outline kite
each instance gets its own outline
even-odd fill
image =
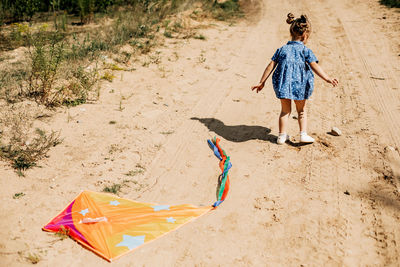
[[[229,189],[229,182],[228,171],[232,166],[227,155],[219,146],[219,139],[215,138],[211,141],[207,140],[209,145],[220,160],[220,166],[222,173],[219,180],[219,186],[217,194],[217,201],[212,206],[198,207],[186,204],[173,206],[138,202],[122,198],[109,194],[90,191],[83,191],[59,214],[43,227],[44,231],[61,233],[67,235],[88,249],[110,262],[150,241],[154,240],[172,231],[215,208],[223,202]]]

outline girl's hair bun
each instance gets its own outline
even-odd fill
[[[286,22],[289,24],[292,24],[295,20],[294,21],[295,16],[291,13],[290,12],[287,16]]]
[[[311,24],[307,16],[303,14],[298,18],[295,19],[294,15],[291,13],[290,12],[287,16],[287,18],[286,22],[289,24],[291,24],[290,28],[290,32],[292,36],[293,37],[297,37],[301,36],[306,32],[310,33],[311,31]]]
[[[306,23],[308,20],[307,16],[305,15],[301,15],[300,20],[302,23]]]

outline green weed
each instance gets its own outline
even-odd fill
[[[115,77],[112,72],[108,71],[106,71],[103,75],[102,77],[101,75],[101,79],[106,80],[110,82],[112,82]]]
[[[146,169],[145,167],[140,164],[136,164],[135,166],[135,170],[131,170],[127,173],[124,174],[127,176],[137,176],[135,175],[143,174]]]
[[[164,36],[168,38],[172,38],[173,37],[171,33],[172,32],[166,31],[164,32]]]
[[[29,253],[27,257],[26,258],[30,263],[35,264],[39,263],[41,259],[39,255],[34,253]]]
[[[26,195],[22,192],[18,192],[20,193],[16,193],[13,195],[13,199],[18,199]]]
[[[200,34],[198,35],[193,36],[194,39],[205,40],[206,40],[206,37],[204,35]]]
[[[56,234],[57,237],[61,240],[63,240],[69,238],[70,230],[66,228],[62,225],[61,225],[59,230]]]
[[[103,192],[113,193],[114,194],[118,194],[120,192],[122,185],[120,184],[112,184],[114,185],[104,187],[103,190]]]
[[[105,64],[107,65],[103,68],[107,69],[114,70],[118,71],[125,70],[125,69],[115,64]]]

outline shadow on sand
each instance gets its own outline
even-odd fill
[[[218,135],[229,141],[236,142],[243,142],[251,140],[261,140],[268,141],[272,143],[276,143],[277,136],[270,134],[271,129],[265,127],[259,126],[237,125],[229,126],[231,125],[226,125],[221,121],[217,119],[213,118],[200,118],[192,117],[191,120],[197,120],[206,126],[209,130],[214,132]]]

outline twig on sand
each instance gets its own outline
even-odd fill
[[[378,80],[385,80],[385,78],[378,77],[370,76],[370,78]]]

